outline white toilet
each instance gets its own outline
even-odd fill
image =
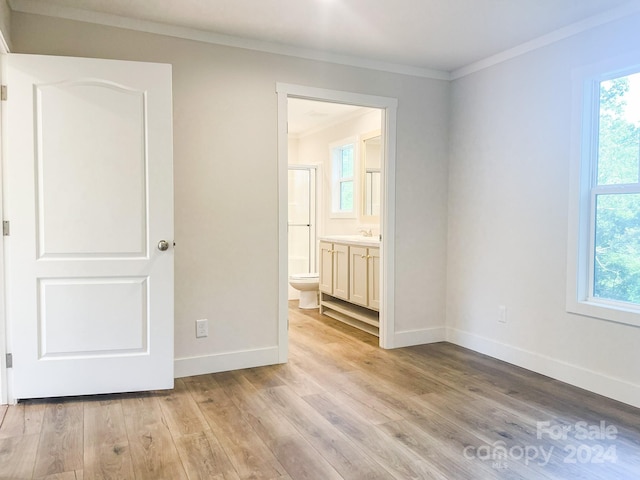
[[[300,274],[294,274],[289,276],[289,284],[295,289],[300,291],[299,308],[304,309],[313,309],[319,307],[318,300],[319,278],[319,273],[302,273]]]

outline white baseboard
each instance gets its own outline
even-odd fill
[[[452,328],[448,328],[446,337],[449,342],[535,372],[610,398],[640,408],[640,385],[635,384],[590,370],[553,358],[506,344],[487,338]]]
[[[446,341],[446,327],[434,327],[436,328],[421,329],[395,332],[394,337],[393,348],[398,348],[432,343]]]
[[[195,357],[174,359],[174,377],[176,378],[248,368],[277,364],[279,363],[278,346],[273,346],[260,349],[224,353]]]

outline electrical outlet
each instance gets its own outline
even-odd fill
[[[507,323],[507,317],[506,306],[502,305],[498,305],[498,323],[505,324]]]
[[[200,338],[209,336],[208,335],[208,320],[206,319],[198,319],[200,320],[196,320],[196,338]]]

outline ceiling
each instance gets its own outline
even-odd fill
[[[639,0],[340,0],[8,0],[12,10],[113,23],[119,17],[133,19],[148,30],[150,24],[191,29],[223,37],[244,39],[242,45],[258,49],[268,44],[271,51],[281,48],[283,52],[313,58],[321,54],[328,59],[348,63],[348,59],[371,62],[371,65],[401,65],[409,68],[451,72],[554,32],[569,26],[580,28],[576,23],[593,24],[640,9]],[[129,23],[128,28],[135,28],[135,23]]]
[[[287,111],[288,115],[288,133],[292,136],[299,136],[307,134],[322,128],[360,116],[374,109],[352,105],[326,102],[296,98],[289,98]]]

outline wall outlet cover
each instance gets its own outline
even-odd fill
[[[507,317],[506,306],[502,305],[501,304],[498,308],[498,323],[506,324],[507,322]]]
[[[208,335],[208,320],[206,319],[198,319],[200,320],[196,320],[196,338],[200,338],[207,337]]]

